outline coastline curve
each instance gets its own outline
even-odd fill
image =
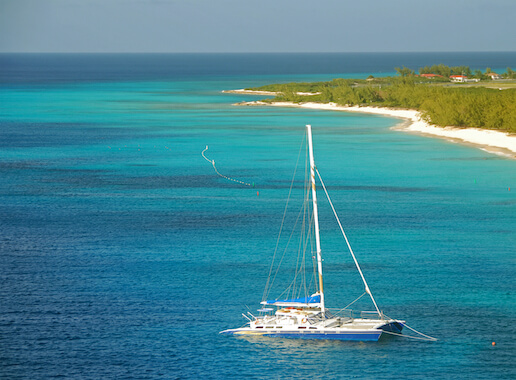
[[[419,111],[411,109],[400,109],[383,107],[359,106],[342,106],[335,103],[321,103],[309,102],[303,103],[281,102],[248,101],[233,104],[239,106],[264,106],[281,107],[302,108],[322,110],[365,113],[397,118],[405,120],[404,122],[392,127],[392,130],[418,134],[424,136],[441,138],[456,143],[464,144],[476,147],[490,153],[502,156],[507,158],[516,159],[516,135],[499,131],[475,128],[462,128],[450,126],[444,127],[433,125],[423,120]],[[254,93],[253,91],[247,90],[241,90],[236,93]]]

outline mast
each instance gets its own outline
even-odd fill
[[[311,125],[306,125],[307,131],[307,137],[309,149],[310,169],[310,179],[312,191],[314,222],[316,245],[317,264],[318,268],[319,286],[320,299],[321,311],[323,315],[325,314],[324,293],[323,286],[322,263],[320,241],[318,213],[317,200],[315,182],[315,167],[313,151],[312,136],[311,129]]]

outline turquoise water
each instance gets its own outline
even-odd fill
[[[508,379],[516,377],[515,352],[516,162],[466,146],[391,130],[398,120],[376,116],[280,108],[236,107],[231,103],[257,98],[220,93],[224,90],[268,83],[281,76],[284,80],[308,80],[333,76],[314,65],[310,71],[286,75],[273,64],[267,73],[234,72],[224,69],[224,59],[208,60],[203,56],[198,68],[184,75],[176,67],[166,75],[138,57],[113,79],[90,74],[115,65],[73,66],[64,75],[53,62],[43,75],[36,70],[37,57],[25,58],[24,65],[6,65],[3,72],[18,73],[0,86],[0,264],[0,378],[78,377],[83,378],[346,378],[391,379],[445,378]],[[374,343],[281,340],[221,336],[217,332],[244,324],[240,313],[257,308],[263,292],[294,165],[307,122],[312,124],[317,163],[380,308],[389,316],[406,320],[410,326],[439,339],[436,343],[393,338]],[[343,306],[361,294],[360,281],[330,218],[329,210],[321,206],[321,230],[325,263],[325,288],[330,306]],[[207,157],[215,160],[220,173],[254,184],[254,189],[219,178],[200,153],[208,145]],[[391,62],[379,56],[373,73],[389,71]],[[359,69],[344,66],[334,72],[352,76]],[[511,65],[510,57],[495,57],[503,68]],[[219,66],[218,73],[206,73],[204,67]]]

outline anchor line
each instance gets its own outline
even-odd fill
[[[390,331],[385,331],[384,329],[383,333],[390,334],[390,335],[399,336],[405,338],[418,340],[427,341],[436,341],[439,340],[435,338],[429,339],[429,338],[413,336],[395,333]]]
[[[403,321],[402,325],[418,335],[420,336],[415,336],[400,334],[384,330],[383,332],[387,333],[392,335],[399,336],[406,338],[421,340],[428,341],[438,341],[438,339],[434,337],[425,334],[421,332],[416,330],[405,323]],[[393,318],[391,318],[384,314],[387,318],[391,319]]]
[[[220,173],[216,167],[215,162],[214,160],[211,160],[206,157],[204,153],[208,150],[208,146],[206,146],[206,147],[201,153],[204,159],[210,163],[213,167],[216,173],[221,177],[228,180],[245,185],[245,186],[254,187],[253,185],[233,178],[231,178]]]

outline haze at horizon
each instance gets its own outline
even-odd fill
[[[514,51],[516,3],[510,0],[428,1],[393,0],[388,2],[369,0],[358,2],[346,0],[325,0],[318,2],[303,0],[264,0],[260,2],[247,2],[232,0],[192,0],[188,1],[170,0],[113,0],[106,2],[98,0],[0,0],[0,52],[57,52],[61,53],[90,52],[106,53],[139,52],[144,53],[217,52],[379,52]]]

